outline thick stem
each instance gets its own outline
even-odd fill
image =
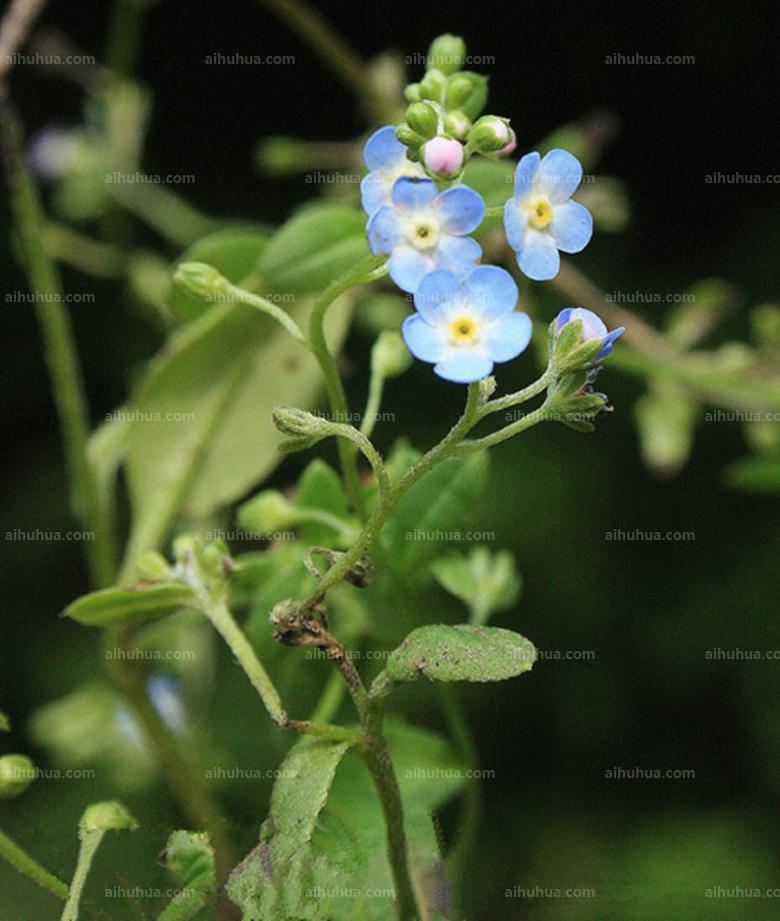
[[[0,831],[0,856],[19,872],[29,878],[46,891],[64,901],[68,899],[69,889],[68,885],[50,873],[9,837],[4,832]]]
[[[46,253],[43,243],[45,225],[37,189],[25,165],[21,128],[11,101],[0,86],[0,121],[2,125],[2,145],[11,195],[12,209],[31,289],[37,296],[36,310],[43,335],[46,360],[58,413],[77,512],[94,537],[86,545],[92,580],[96,586],[107,586],[113,582],[116,556],[112,520],[108,504],[101,495],[97,478],[87,458],[88,413],[73,333],[57,269]]]

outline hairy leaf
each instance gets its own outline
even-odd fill
[[[158,921],[191,921],[216,892],[216,875],[213,849],[205,832],[175,831],[169,838],[165,854],[166,862],[169,869],[181,883],[181,888],[160,915]]]

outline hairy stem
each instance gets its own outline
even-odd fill
[[[79,904],[81,896],[92,862],[105,834],[105,830],[94,830],[82,835],[77,863],[71,884],[68,899],[63,910],[61,921],[77,921],[79,913]]]
[[[69,893],[69,886],[45,869],[21,847],[3,832],[0,830],[0,856],[19,872],[35,882],[40,887],[63,901],[67,900]]]

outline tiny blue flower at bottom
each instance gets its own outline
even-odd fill
[[[404,321],[402,332],[407,346],[416,358],[434,364],[434,372],[444,379],[459,383],[474,383],[490,374],[495,363],[506,362],[518,356],[529,344],[533,325],[528,315],[514,310],[518,297],[517,287],[509,272],[494,266],[480,266],[463,279],[446,270],[433,271],[422,279],[414,295],[417,312]]]
[[[610,332],[599,316],[586,308],[580,307],[576,308],[566,308],[559,313],[555,321],[555,332],[558,333],[566,323],[575,320],[582,321],[583,329],[580,342],[582,344],[598,339],[602,339],[602,347],[593,360],[599,361],[605,358],[612,350],[614,341],[625,331],[625,327],[619,327]]]

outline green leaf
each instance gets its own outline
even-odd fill
[[[465,603],[471,611],[471,623],[479,625],[486,623],[492,613],[510,608],[515,604],[520,592],[521,582],[512,554],[508,551],[500,551],[492,555],[486,547],[476,546],[466,555],[452,555],[435,560],[432,566],[433,575],[442,587]]]
[[[465,532],[456,529],[462,522],[469,507],[480,495],[487,481],[488,467],[487,451],[479,451],[461,458],[450,458],[431,470],[401,497],[384,528],[381,539],[386,549],[389,563],[396,571],[423,578],[425,563],[441,553],[442,547],[450,540],[460,540]]]
[[[214,854],[207,833],[186,831],[175,831],[169,838],[165,853],[166,865],[183,886],[159,916],[158,921],[191,921],[198,913],[216,893],[216,876]]]
[[[341,205],[317,203],[306,208],[291,218],[272,238],[263,252],[259,266],[263,279],[275,290],[302,293],[321,289],[356,263],[368,250],[365,234],[366,215],[357,209]]]
[[[386,666],[386,675],[392,681],[415,681],[422,675],[432,680],[485,682],[500,681],[515,677],[531,669],[536,658],[536,652],[529,640],[509,630],[473,625],[429,625],[414,630],[398,648],[391,653]]]
[[[271,408],[286,400],[300,406],[315,406],[321,390],[321,375],[317,362],[268,317],[243,304],[220,304],[178,332],[150,367],[135,392],[128,408],[134,415],[126,436],[128,482],[134,521],[128,549],[129,562],[144,551],[158,548],[174,515],[185,508],[194,517],[205,517],[243,494],[272,471],[282,458],[277,449],[280,438],[271,421]],[[349,304],[343,302],[328,313],[330,340],[336,350],[343,339],[349,320]],[[293,305],[290,313],[300,321],[308,311],[307,303]]]
[[[239,284],[256,270],[262,251],[270,236],[269,230],[247,227],[228,229],[214,233],[202,238],[186,249],[176,262],[202,262],[214,267],[232,283]],[[182,286],[171,284],[168,301],[171,310],[182,319],[193,320],[200,316],[213,305],[189,292]]]
[[[310,861],[311,842],[319,815],[325,804],[338,765],[349,747],[348,742],[330,743],[304,738],[292,748],[282,764],[271,798],[269,815],[262,827],[259,844],[231,874],[227,885],[229,897],[244,913],[246,921],[253,918],[304,918],[298,907],[303,897],[305,875]]]
[[[349,511],[341,480],[338,474],[322,460],[316,459],[303,471],[295,498],[295,505],[300,508],[310,508],[324,511],[349,524]],[[300,522],[299,529],[302,541],[310,545],[329,545],[340,536],[336,529],[320,522]]]
[[[113,588],[101,590],[82,596],[66,608],[64,614],[82,625],[98,627],[124,625],[164,616],[185,607],[197,605],[197,598],[191,587],[178,583],[164,583],[142,584],[129,588]]]
[[[724,477],[727,485],[738,490],[754,493],[767,493],[772,494],[780,492],[780,455],[776,454],[761,456],[751,456],[740,459],[727,466]]]

